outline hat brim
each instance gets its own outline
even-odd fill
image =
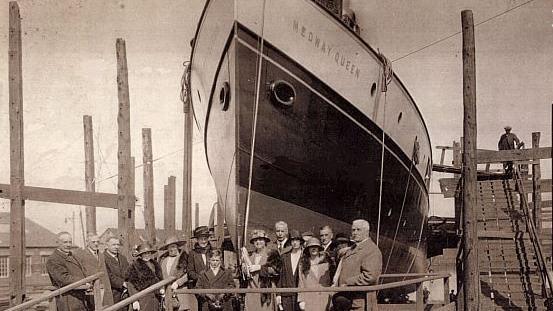
[[[355,242],[351,240],[345,239],[338,239],[340,240],[335,240],[335,243],[340,244],[344,243],[347,244],[351,245],[355,244]]]
[[[168,244],[166,244],[160,247],[159,250],[166,250],[169,246],[174,244],[178,246],[182,246],[187,243],[185,242],[187,241],[180,240],[178,241],[172,242]]]
[[[250,244],[253,244],[255,240],[256,240],[260,239],[265,240],[266,243],[269,243],[271,240],[269,238],[265,237],[256,237],[251,239],[250,240]]]
[[[155,253],[158,251],[156,250],[150,249],[152,250],[147,250],[139,252],[136,253],[136,255],[137,257],[143,255],[141,254],[150,253]]]
[[[316,247],[320,250],[325,250],[323,249],[325,248],[320,245],[308,245],[310,246],[305,246],[305,250],[307,251],[308,249],[312,247]]]

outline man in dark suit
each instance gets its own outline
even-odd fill
[[[336,275],[338,286],[365,286],[377,284],[379,276],[382,272],[382,254],[377,245],[371,239],[369,235],[369,223],[365,220],[353,220],[352,227],[352,239],[356,244],[351,247],[343,256],[337,268]],[[374,291],[367,296],[368,309],[365,309],[365,293],[361,292],[342,292],[334,295],[333,300],[334,310],[372,310],[376,302],[376,295]]]
[[[71,235],[67,232],[60,232],[57,236],[57,248],[47,260],[46,267],[51,281],[54,286],[60,288],[81,280],[86,277],[86,271],[82,263],[78,257],[74,255],[72,251],[74,248]],[[81,311],[94,310],[87,297],[86,292],[92,288],[92,284],[87,283],[56,298],[57,311]]]
[[[301,234],[296,230],[290,230],[289,239],[291,247],[290,250],[282,255],[282,265],[279,278],[278,287],[283,288],[297,288],[299,280],[299,264],[302,254],[302,248],[303,240]],[[297,293],[282,293],[276,297],[277,305],[282,305],[282,310],[289,311],[294,311],[299,310],[297,303]]]
[[[113,303],[117,303],[121,300],[123,292],[127,291],[126,277],[129,269],[129,264],[126,257],[120,254],[120,246],[121,248],[120,240],[116,237],[110,237],[107,242],[107,247],[103,255],[105,263],[106,273],[108,275],[113,298]]]
[[[198,281],[202,272],[209,268],[208,267],[209,253],[211,249],[211,246],[209,242],[209,237],[210,233],[207,226],[198,226],[194,231],[194,237],[197,241],[193,248],[190,252],[188,258],[188,288],[195,288]],[[196,295],[198,306],[204,305],[205,298],[200,295]]]
[[[275,228],[276,242],[275,240],[276,248],[277,250],[280,255],[285,253],[289,251],[290,249],[290,243],[288,237],[288,226],[286,222],[282,221],[279,221],[275,223]]]

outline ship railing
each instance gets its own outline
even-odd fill
[[[96,306],[96,310],[100,310],[102,304],[101,297],[101,293],[100,278],[103,274],[103,272],[99,272],[75,282],[63,287],[56,289],[49,293],[7,309],[6,311],[27,310],[45,301],[49,301],[49,306],[48,310],[57,310],[56,307],[55,298],[72,290],[80,288],[84,285],[88,283],[93,283],[92,292],[94,298],[94,302]]]
[[[283,293],[320,292],[330,293],[347,292],[365,292],[366,302],[371,302],[370,294],[383,290],[391,289],[414,285],[416,289],[416,301],[414,310],[421,311],[425,309],[424,292],[423,283],[440,279],[444,280],[444,299],[443,304],[446,305],[450,303],[449,298],[449,282],[450,274],[446,273],[421,273],[419,274],[385,274],[380,276],[381,279],[392,278],[413,278],[406,280],[398,281],[368,286],[327,287],[305,288],[242,288],[220,289],[178,289],[173,293],[178,294],[247,294],[255,293],[256,294],[271,294],[274,302],[276,296]],[[376,306],[365,303],[367,310],[376,310]]]
[[[172,297],[173,293],[170,286],[166,286],[175,281],[176,277],[170,277],[154,284],[141,291],[136,293],[131,296],[112,305],[104,309],[95,309],[97,310],[110,311],[114,311],[119,310],[128,306],[132,304],[147,295],[153,292],[158,291],[163,288],[167,287],[165,293],[165,297]],[[167,305],[170,303],[170,299],[165,299],[165,310],[173,310]]]

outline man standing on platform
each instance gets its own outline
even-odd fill
[[[520,149],[525,144],[519,140],[517,136],[513,133],[511,133],[512,128],[508,125],[504,127],[505,133],[501,135],[500,139],[498,143],[498,150],[505,150]],[[510,175],[512,174],[513,163],[512,161],[508,161],[503,163],[503,167],[505,171],[505,174]]]
[[[103,255],[107,274],[109,278],[113,299],[113,304],[121,301],[124,293],[128,293],[127,283],[125,281],[129,268],[129,264],[126,257],[120,254],[121,241],[116,237],[110,237],[107,241],[107,247]]]
[[[377,284],[380,275],[382,271],[382,254],[378,247],[371,239],[369,235],[369,223],[365,220],[359,219],[352,222],[352,239],[356,244],[351,247],[344,255],[341,260],[336,272],[337,286],[365,286]],[[376,305],[376,295],[374,291],[367,296],[369,296],[367,309],[365,309],[365,300],[366,294],[363,292],[342,292],[334,295],[333,300],[334,310],[372,310],[372,306]]]
[[[46,263],[46,267],[51,281],[55,287],[60,288],[81,280],[86,277],[86,272],[81,259],[74,255],[72,251],[74,248],[71,235],[67,232],[60,232],[57,236],[57,248],[48,259]],[[80,311],[93,310],[93,306],[90,305],[90,301],[87,298],[86,292],[92,288],[92,284],[87,283],[61,295],[56,298],[57,311]]]

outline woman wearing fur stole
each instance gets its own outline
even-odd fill
[[[138,246],[136,253],[137,258],[130,266],[127,277],[128,282],[132,285],[130,289],[130,294],[133,295],[162,280],[162,271],[160,266],[155,259],[157,251],[150,243],[145,243]],[[132,304],[133,310],[156,311],[160,310],[161,297],[164,293],[164,289],[160,289],[160,291],[152,292]]]

